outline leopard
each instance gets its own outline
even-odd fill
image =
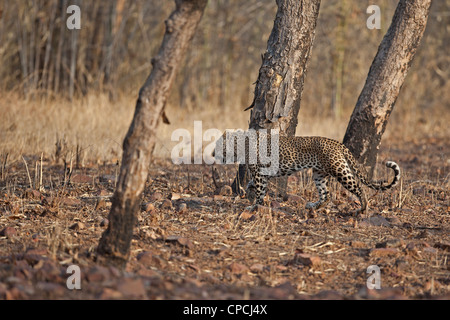
[[[401,173],[399,165],[392,160],[385,163],[386,167],[393,170],[394,176],[391,182],[385,181],[371,181],[364,166],[358,163],[349,149],[343,143],[330,138],[319,136],[289,136],[281,133],[277,130],[256,130],[250,129],[245,131],[241,130],[233,131],[228,130],[218,139],[212,156],[216,159],[216,163],[232,163],[245,164],[249,175],[249,181],[246,188],[246,194],[254,195],[248,198],[255,203],[247,209],[254,210],[257,205],[263,205],[268,186],[269,178],[288,176],[305,169],[312,169],[312,177],[318,193],[318,200],[314,202],[308,202],[304,208],[312,210],[322,208],[330,201],[329,182],[331,177],[335,178],[343,187],[358,198],[361,208],[356,210],[355,214],[363,214],[367,212],[367,199],[361,184],[378,191],[384,191],[395,187],[400,180]],[[267,153],[263,158],[262,153]]]

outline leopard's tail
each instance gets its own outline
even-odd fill
[[[394,172],[394,179],[389,183],[383,181],[379,182],[375,182],[369,181],[371,182],[365,184],[372,189],[383,191],[391,188],[397,185],[400,179],[401,173],[399,165],[396,162],[392,161],[387,161],[385,165],[387,166],[385,167],[391,168]]]
[[[360,166],[356,163],[355,159],[348,149],[344,151],[348,162],[353,170],[361,181],[365,185],[375,190],[383,191],[391,188],[397,185],[400,179],[401,173],[400,167],[396,162],[392,161],[387,161],[385,165],[394,171],[394,178],[390,183],[386,181],[371,181],[368,179],[368,175],[364,167]]]

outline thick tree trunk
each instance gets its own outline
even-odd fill
[[[176,0],[176,7],[166,22],[166,32],[160,50],[156,57],[152,60],[153,70],[140,91],[133,120],[123,144],[123,155],[120,173],[109,216],[109,226],[102,236],[97,250],[99,261],[106,264],[113,264],[123,268],[128,260],[129,251],[135,220],[135,216],[140,204],[140,200],[148,174],[148,168],[155,143],[155,131],[160,117],[163,112],[167,96],[177,70],[202,16],[207,0]]]
[[[359,97],[348,126],[343,142],[361,163],[370,168],[369,173],[373,175],[378,150],[387,122],[412,61],[425,29],[432,0],[401,0],[397,7],[391,24],[379,47],[378,51],[371,66],[365,85]]]
[[[320,4],[320,0],[277,0],[278,9],[271,34],[269,38],[266,52],[262,56],[263,61],[259,71],[259,75],[256,84],[253,103],[248,109],[252,109],[250,119],[249,129],[279,129],[280,134],[295,135],[302,91],[307,68],[307,63],[314,39]],[[232,186],[235,192],[239,192],[238,185],[245,186],[246,182],[245,173],[245,166],[240,165],[238,174]],[[279,193],[284,194],[287,180],[281,178],[278,184]]]

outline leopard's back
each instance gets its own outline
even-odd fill
[[[297,136],[293,137],[285,136],[280,136],[279,158],[280,160],[280,169],[293,172],[309,168],[312,168],[332,174],[331,168],[334,166],[342,166],[346,160],[344,150],[345,146],[339,142],[329,138],[317,136]]]

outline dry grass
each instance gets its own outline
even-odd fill
[[[82,158],[91,161],[105,161],[109,162],[120,157],[123,138],[131,122],[135,102],[130,98],[122,98],[112,104],[106,95],[90,95],[84,99],[75,101],[71,103],[63,100],[51,101],[41,101],[21,99],[15,94],[4,95],[0,104],[0,112],[2,116],[0,120],[0,127],[4,128],[1,134],[1,144],[0,149],[2,153],[9,153],[11,159],[17,160],[20,155],[31,155],[43,153],[46,159],[54,160],[58,141],[61,147],[60,153],[62,157],[69,157],[70,151],[75,155],[77,146],[82,150]]]
[[[4,128],[0,134],[0,151],[3,155],[8,154],[9,161],[22,161],[21,156],[39,155],[43,153],[44,158],[52,161],[65,159],[69,161],[78,151],[81,162],[115,162],[120,159],[122,142],[130,124],[134,111],[136,97],[123,95],[113,102],[104,94],[96,95],[92,94],[82,99],[71,102],[64,100],[30,100],[22,98],[15,94],[11,93],[2,96],[0,103],[0,127]],[[155,157],[170,158],[171,150],[179,141],[171,141],[172,131],[181,128],[188,129],[193,140],[194,121],[202,121],[203,132],[211,128],[216,128],[222,131],[231,128],[248,128],[249,112],[243,112],[240,106],[222,108],[215,106],[206,107],[196,111],[185,109],[169,104],[166,109],[171,125],[161,124],[158,129],[158,142],[155,149]],[[382,146],[386,140],[394,144],[396,140],[408,142],[425,137],[433,137],[437,138],[450,136],[448,106],[443,105],[423,111],[412,109],[402,103],[402,97],[400,97],[386,130]],[[300,111],[297,135],[319,135],[341,140],[344,135],[351,110],[347,110],[339,117],[328,116],[324,117],[315,114],[314,109],[304,105]],[[205,141],[203,147],[210,143]]]

